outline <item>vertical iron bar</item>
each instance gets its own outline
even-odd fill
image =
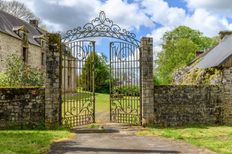
[[[62,65],[62,50],[61,46],[62,48],[61,42],[61,38],[59,41],[60,44],[59,49],[59,124],[61,127],[62,123],[62,68],[63,70]]]
[[[95,123],[95,109],[96,111],[95,106],[96,108],[95,101],[95,53],[96,55],[95,51],[96,53],[95,48],[95,41],[92,42],[93,48],[93,55],[94,53],[93,59],[93,63],[92,61],[93,65],[93,69],[92,72],[93,76],[92,79],[93,93],[93,123]]]
[[[112,56],[111,58],[112,53],[111,55],[112,49],[112,42],[110,42],[109,47],[109,54],[110,68],[110,81],[109,88],[109,92],[110,96],[109,94],[110,104],[110,122],[112,122],[112,101],[111,103],[112,99],[112,81],[113,83],[112,78],[113,78],[112,71],[112,65],[111,67],[112,63]]]

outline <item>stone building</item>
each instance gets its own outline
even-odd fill
[[[173,77],[173,84],[178,85],[195,85],[202,84],[213,85],[217,85],[224,84],[225,81],[226,83],[225,75],[225,71],[232,68],[232,32],[230,31],[223,31],[219,33],[221,37],[221,40],[219,44],[207,50],[207,51],[197,55],[196,54],[196,58],[188,65],[187,66],[176,71]]]
[[[3,11],[0,11],[0,72],[4,72],[6,68],[6,61],[8,56],[13,54],[21,57],[24,62],[34,68],[37,68],[44,72],[46,71],[46,51],[48,51],[48,40],[47,36],[48,32],[38,27],[38,20],[32,20],[28,23]],[[65,91],[73,91],[76,89],[75,76],[76,76],[75,71],[71,71],[66,68],[66,71],[62,71],[63,78],[63,82],[62,86]],[[66,65],[71,65],[70,68],[75,67],[75,63],[71,54],[65,54],[67,53],[66,49],[62,48],[63,61],[62,64],[66,63]]]
[[[177,126],[201,124],[213,125],[217,124],[222,125],[232,125],[232,55],[232,31],[220,31],[221,39],[218,45],[199,55],[187,66],[176,72],[174,76],[173,85],[169,85],[155,86],[154,94],[155,118],[155,124],[159,126]]]
[[[8,56],[14,54],[19,56],[22,57],[23,61],[29,65],[35,68],[42,69],[40,70],[45,70],[45,59],[47,46],[47,42],[45,38],[46,32],[38,27],[38,21],[36,20],[32,20],[28,23],[22,20],[2,11],[0,11],[0,71],[4,71],[6,67],[6,60]]]

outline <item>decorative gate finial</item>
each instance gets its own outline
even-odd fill
[[[78,26],[80,27],[75,28],[72,30],[68,30],[63,36],[63,41],[66,42],[70,42],[76,40],[94,37],[107,37],[114,38],[133,44],[137,46],[139,46],[139,42],[136,38],[136,35],[125,29],[123,29],[119,26],[118,25],[113,23],[113,21],[106,17],[104,10],[99,13],[99,17],[98,17],[94,19],[89,23],[86,24],[82,27]]]

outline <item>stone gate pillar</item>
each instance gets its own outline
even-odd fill
[[[60,101],[60,87],[61,89],[60,82],[60,67],[59,69],[60,61],[61,41],[61,39],[60,34],[52,33],[51,32],[48,36],[48,44],[49,48],[47,52],[46,53],[46,74],[45,93],[45,122],[47,127],[53,128],[59,125],[61,119],[60,115],[61,110]]]
[[[153,73],[153,38],[143,37],[141,40],[140,54],[140,58],[141,80],[141,91],[142,111],[142,124],[145,125],[152,123],[154,123],[154,92]]]

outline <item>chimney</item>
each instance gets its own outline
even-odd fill
[[[196,57],[197,57],[204,53],[204,51],[196,51]]]
[[[38,27],[39,21],[35,19],[33,19],[29,21],[30,24],[35,27]]]

